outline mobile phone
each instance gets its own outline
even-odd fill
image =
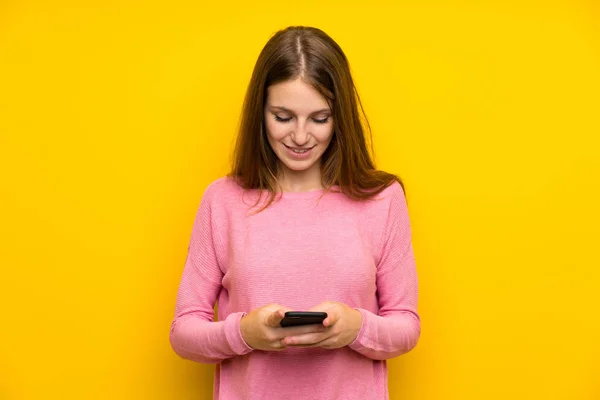
[[[283,327],[316,324],[320,324],[324,321],[328,314],[324,312],[317,312],[295,311],[289,311],[285,313],[284,317],[279,324]]]

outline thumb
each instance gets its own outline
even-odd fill
[[[286,309],[282,307],[270,312],[266,319],[266,325],[270,326],[271,327],[279,327],[280,325],[281,320],[283,319],[285,315]]]

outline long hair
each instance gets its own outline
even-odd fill
[[[266,44],[257,59],[245,96],[238,135],[232,158],[232,169],[228,176],[233,178],[243,189],[258,189],[260,194],[265,190],[271,194],[269,200],[263,209],[271,204],[280,188],[278,180],[281,166],[267,139],[264,120],[264,110],[268,86],[300,77],[325,97],[332,111],[333,121],[333,134],[330,144],[321,157],[321,183],[327,193],[334,185],[350,199],[361,201],[375,196],[396,181],[404,188],[402,180],[396,175],[376,169],[372,158],[373,150],[371,130],[351,74],[348,60],[339,45],[323,31],[314,27],[292,26],[275,33]],[[369,147],[365,133],[368,133]]]

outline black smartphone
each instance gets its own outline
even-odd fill
[[[315,324],[321,324],[327,316],[327,313],[323,312],[316,312],[294,311],[289,311],[285,313],[285,317],[281,320],[280,325],[284,327]]]

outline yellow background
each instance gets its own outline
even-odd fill
[[[20,1],[3,1],[0,5],[0,216],[1,264],[0,399],[210,399],[213,367],[180,360],[170,349],[168,334],[193,219],[206,184],[226,173],[244,92],[259,50],[276,30],[292,24],[314,25],[328,32],[345,49],[373,128],[378,167],[400,174],[406,182],[420,282],[421,341],[413,352],[389,362],[391,399],[600,399],[600,258],[598,254],[600,188],[600,8],[597,1],[493,2],[446,1],[366,2],[248,2]]]

